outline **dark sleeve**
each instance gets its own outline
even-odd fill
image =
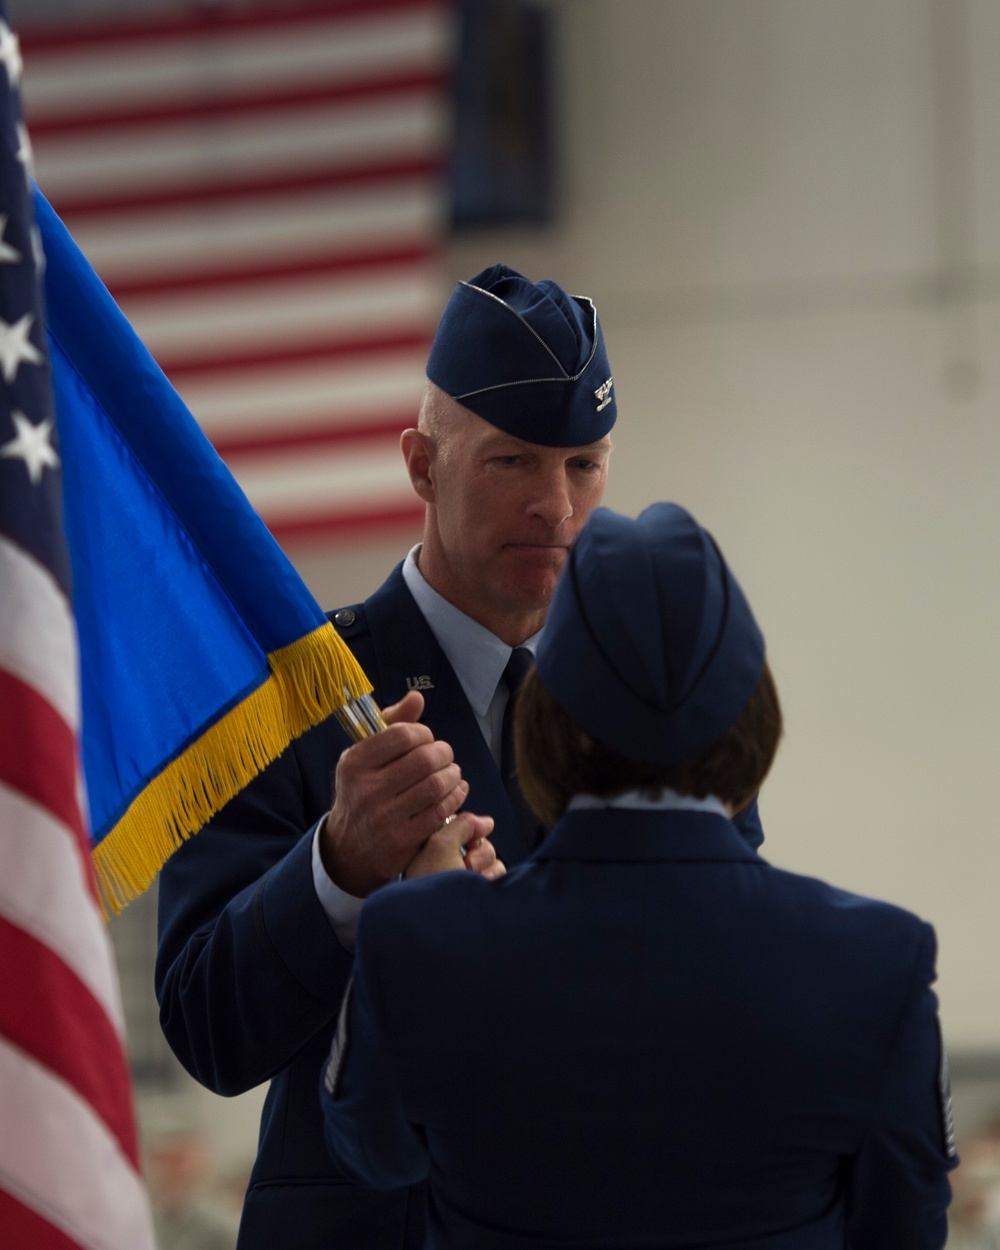
[[[946,1211],[952,1195],[947,1174],[958,1162],[951,1137],[950,1102],[935,994],[930,987],[935,978],[936,940],[931,926],[921,923],[915,972],[888,1062],[888,1069],[875,1115],[860,1149],[850,1166],[848,1182],[848,1229],[850,1250],[941,1250],[947,1239]]]
[[[374,930],[381,930],[367,903],[358,926],[354,978],[342,1009],[329,1058],[321,1075],[320,1094],[327,1147],[338,1168],[371,1188],[384,1189],[415,1185],[427,1177],[430,1162],[421,1130],[406,1120],[397,1066],[378,989],[378,956]]]
[[[168,860],[161,873],[159,887],[159,943],[154,977],[163,1031],[177,1058],[196,1079],[219,1094],[232,1095],[256,1086],[284,1067],[315,1033],[335,1018],[350,973],[351,957],[339,944],[314,890],[311,856],[313,827],[329,805],[332,770],[343,744],[326,725],[306,736],[306,760],[314,777],[312,791],[304,781],[298,744],[293,745]]]

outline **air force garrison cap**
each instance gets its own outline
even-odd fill
[[[579,727],[604,745],[633,760],[656,765],[674,765],[706,749],[732,727],[748,703],[763,671],[765,643],[743,594],[711,536],[681,507],[666,502],[648,507],[636,521],[603,508],[594,510],[575,544],[559,582],[536,655],[538,675],[555,700]]]
[[[614,425],[617,413],[612,378],[596,309],[590,298],[570,296],[553,280],[530,281],[508,266],[498,264],[457,285],[441,317],[427,365],[427,378],[452,398],[501,430],[526,441],[550,447],[586,446],[603,438]]]

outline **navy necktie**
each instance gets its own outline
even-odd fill
[[[517,779],[513,732],[514,711],[517,693],[523,679],[534,663],[531,651],[523,646],[514,649],[501,677],[510,693],[504,712],[501,741],[500,768],[503,781],[512,805],[517,816],[528,848],[533,849],[540,840],[543,831],[541,825],[524,798]]]

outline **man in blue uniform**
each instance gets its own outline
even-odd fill
[[[372,1192],[335,1169],[325,1149],[314,1078],[327,1051],[351,965],[354,921],[364,896],[398,876],[447,817],[450,845],[468,844],[467,865],[495,873],[494,850],[509,865],[525,858],[539,832],[501,761],[509,663],[530,656],[571,543],[603,493],[616,408],[614,388],[595,307],[549,281],[533,282],[499,264],[456,288],[442,316],[428,364],[428,383],[417,428],[403,434],[402,447],[414,489],[427,506],[423,542],[366,602],[331,615],[371,680],[391,727],[351,749],[333,718],[303,737],[167,862],[160,879],[160,937],[155,983],[165,1035],[188,1072],[217,1093],[235,1094],[271,1080],[240,1231],[240,1250],[379,1250],[423,1243],[423,1191]],[[746,813],[748,837],[762,838],[753,806]],[[474,1068],[480,1059],[471,1053],[459,1061]]]
[[[494,883],[455,871],[390,886],[368,902],[360,917],[354,978],[320,1087],[329,1146],[343,1171],[372,1186],[409,1186],[429,1177],[429,1241],[436,1250],[680,1247],[756,1250],[940,1250],[946,1240],[947,1172],[954,1162],[934,992],[934,930],[909,912],[770,867],[740,835],[730,818],[763,781],[777,746],[782,718],[761,635],[745,599],[710,536],[682,509],[663,503],[634,521],[600,508],[591,515],[562,575],[531,674],[517,699],[518,762],[523,790],[551,831],[529,860]]]

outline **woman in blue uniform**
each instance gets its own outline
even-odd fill
[[[935,939],[931,927],[910,913],[770,866],[744,840],[730,818],[759,788],[776,751],[782,718],[761,635],[746,600],[710,536],[681,508],[661,503],[634,521],[602,509],[592,514],[561,577],[536,662],[518,700],[518,759],[522,789],[550,831],[531,859],[496,882],[456,871],[388,887],[371,898],[361,914],[353,982],[321,1088],[328,1142],[343,1169],[376,1188],[430,1181],[430,1246],[496,1248],[711,1247],[726,1250],[937,1250],[946,1243],[947,1172],[954,1164],[934,980]]]

